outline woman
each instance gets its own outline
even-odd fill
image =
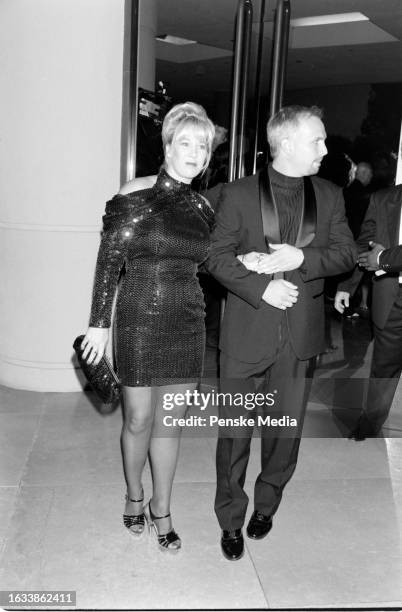
[[[119,276],[124,265],[125,273],[121,281],[116,307],[114,336],[115,340],[117,370],[123,386],[123,425],[121,439],[124,472],[127,485],[126,504],[123,518],[124,524],[134,536],[143,534],[146,519],[150,531],[154,532],[161,550],[178,551],[182,542],[171,525],[170,500],[180,441],[180,427],[164,427],[162,399],[165,393],[182,393],[193,390],[202,370],[205,334],[203,297],[196,275],[198,265],[206,258],[213,212],[207,201],[190,188],[191,180],[209,166],[215,128],[200,105],[186,103],[174,106],[166,116],[162,128],[165,162],[158,175],[135,179],[124,185],[117,196],[107,203],[103,232],[97,263],[90,324],[82,345],[85,349],[83,355],[89,363],[99,363],[109,339],[112,303]],[[153,483],[152,496],[145,508],[141,477],[148,453],[150,461]],[[187,407],[178,406],[168,413],[174,417],[183,417]]]

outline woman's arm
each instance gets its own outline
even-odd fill
[[[97,259],[89,327],[82,344],[84,349],[83,357],[90,363],[98,364],[105,351],[109,337],[109,329],[111,325],[111,316],[113,301],[120,273],[125,260],[128,246],[133,237],[135,225],[132,221],[132,209],[129,205],[125,209],[126,199],[117,197],[107,203],[103,231]],[[123,195],[151,187],[155,182],[155,176],[137,178],[127,183],[120,189],[119,194]]]

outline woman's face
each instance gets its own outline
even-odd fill
[[[200,173],[203,168],[207,155],[207,141],[203,130],[191,125],[183,127],[180,131],[176,133],[171,144],[166,145],[165,163],[168,174],[177,180],[186,183],[191,183],[192,179]]]

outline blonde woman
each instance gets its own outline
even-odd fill
[[[112,303],[120,274],[124,271],[119,288],[114,325],[117,370],[123,386],[123,423],[121,441],[124,473],[127,485],[126,504],[123,516],[124,524],[133,536],[143,535],[146,520],[150,530],[155,533],[160,550],[176,552],[181,548],[181,540],[173,528],[170,512],[172,487],[179,451],[180,427],[164,427],[162,399],[165,393],[182,393],[193,389],[202,372],[205,335],[203,295],[196,276],[198,266],[207,256],[212,210],[206,200],[191,189],[191,181],[209,165],[215,128],[200,105],[188,102],[174,106],[166,116],[162,128],[165,162],[158,175],[134,179],[122,187],[118,195],[107,203],[103,234],[98,256],[89,329],[83,341],[84,355],[88,362],[98,363],[104,353],[109,337]],[[152,496],[145,507],[142,474],[148,454],[150,462],[153,484]],[[176,417],[184,416],[186,407],[177,406],[167,414]]]

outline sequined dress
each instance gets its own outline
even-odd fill
[[[121,273],[114,323],[114,335],[117,371],[124,386],[150,386],[197,380],[202,372],[205,335],[203,294],[196,275],[199,264],[206,259],[213,213],[207,202],[188,185],[177,181],[161,170],[153,187],[124,195],[117,195],[106,204],[103,232],[97,260],[90,324],[95,327],[110,327],[113,298]]]

